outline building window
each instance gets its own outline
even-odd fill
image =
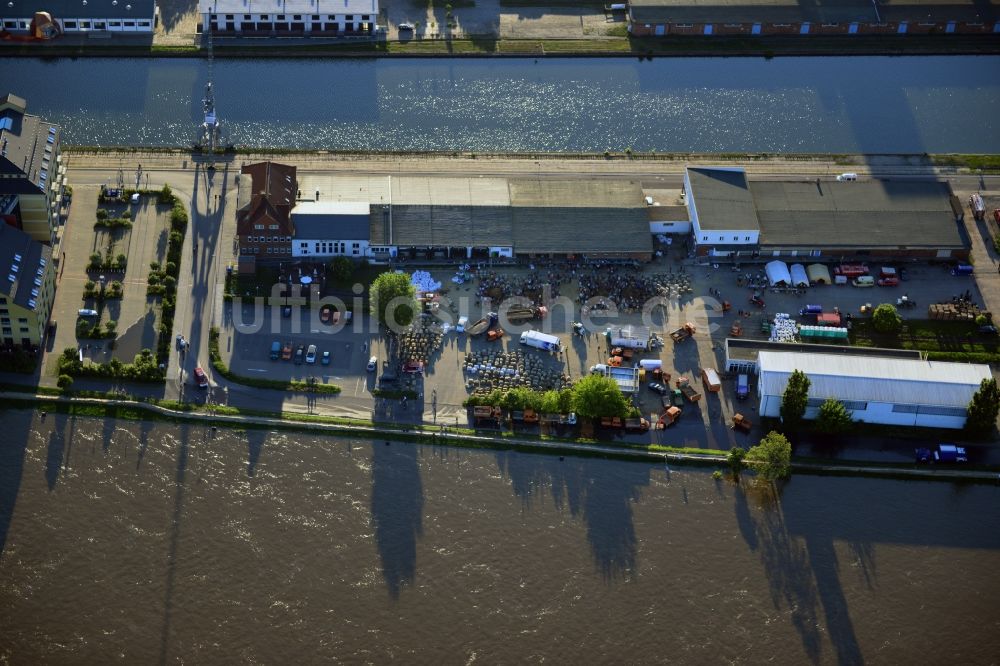
[[[312,15],[311,18],[312,21],[316,22],[320,21],[320,15]]]
[[[293,20],[296,21],[300,21],[302,20],[302,16],[300,15],[293,15]]]
[[[746,236],[744,240],[748,242],[751,241],[751,237],[750,236]]]
[[[704,235],[702,240],[704,241],[708,241],[708,236],[706,235]]]
[[[133,21],[125,21],[124,23],[124,27],[135,27],[135,22]]]
[[[306,249],[307,247],[307,242],[300,242],[300,249]]]
[[[66,21],[65,20],[64,25],[66,29],[76,29],[77,27],[77,22],[75,21]]]
[[[358,243],[353,243],[352,245],[353,249],[358,249],[360,246],[360,244]]]
[[[346,15],[345,18],[346,21],[353,21],[353,15]]]
[[[3,334],[6,336],[11,336],[12,334],[12,329],[4,326],[3,330]]]
[[[275,224],[271,224],[273,225],[269,225],[269,229],[272,230],[277,230],[279,229],[279,225]]]
[[[243,21],[248,21],[252,20],[252,19],[251,15],[247,14],[243,15]]]
[[[234,19],[234,15],[228,14],[225,16],[225,20],[228,21],[233,21]]]
[[[278,15],[276,18],[277,21],[284,21],[286,20],[286,16],[284,15]]]

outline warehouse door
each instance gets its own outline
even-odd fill
[[[754,23],[752,27],[752,34],[757,35],[761,34],[761,24],[759,23]]]
[[[665,26],[663,25],[656,25],[655,30],[655,35],[658,36],[663,36],[665,33]]]

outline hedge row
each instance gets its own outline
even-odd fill
[[[928,360],[990,364],[1000,364],[1000,353],[990,352],[952,352],[930,351],[927,355]]]
[[[287,391],[298,391],[319,393],[336,394],[341,392],[341,387],[331,384],[310,383],[291,380],[276,380],[246,377],[232,373],[222,360],[219,350],[219,329],[213,326],[210,330],[209,349],[210,361],[215,372],[233,382],[253,387]]]
[[[159,203],[172,205],[170,216],[170,232],[168,237],[167,256],[164,270],[151,266],[147,295],[161,295],[161,319],[157,344],[157,361],[164,365],[169,357],[173,331],[173,323],[176,304],[174,293],[179,274],[183,244],[189,221],[187,212],[182,205],[170,191],[166,185],[162,190],[156,193]]]
[[[84,363],[79,360],[77,348],[70,347],[65,349],[58,362],[58,374],[76,377],[91,377],[148,382],[164,382],[165,374],[159,368],[150,350],[144,349],[137,355],[132,363],[124,363],[117,359],[113,359],[106,363]]]

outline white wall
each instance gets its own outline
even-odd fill
[[[360,240],[300,239],[295,237],[292,242],[292,257],[328,257],[343,256],[359,258],[370,256],[368,249],[368,241]]]
[[[959,429],[965,426],[965,417],[892,412],[894,406],[890,403],[868,402],[866,411],[852,411],[852,420],[870,423],[893,425],[930,427]],[[760,397],[759,412],[761,416],[777,418],[780,414],[781,396],[767,396],[759,393]],[[811,407],[806,410],[805,418],[809,420],[814,419],[818,416],[819,407]],[[760,388],[758,383],[758,393]]]
[[[658,222],[650,222],[650,231],[654,234],[691,234],[693,227],[691,221],[660,221]]]

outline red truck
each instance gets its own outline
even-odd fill
[[[834,274],[844,276],[850,279],[856,278],[865,275],[869,275],[869,267],[865,264],[842,264],[842,265],[834,267]]]

